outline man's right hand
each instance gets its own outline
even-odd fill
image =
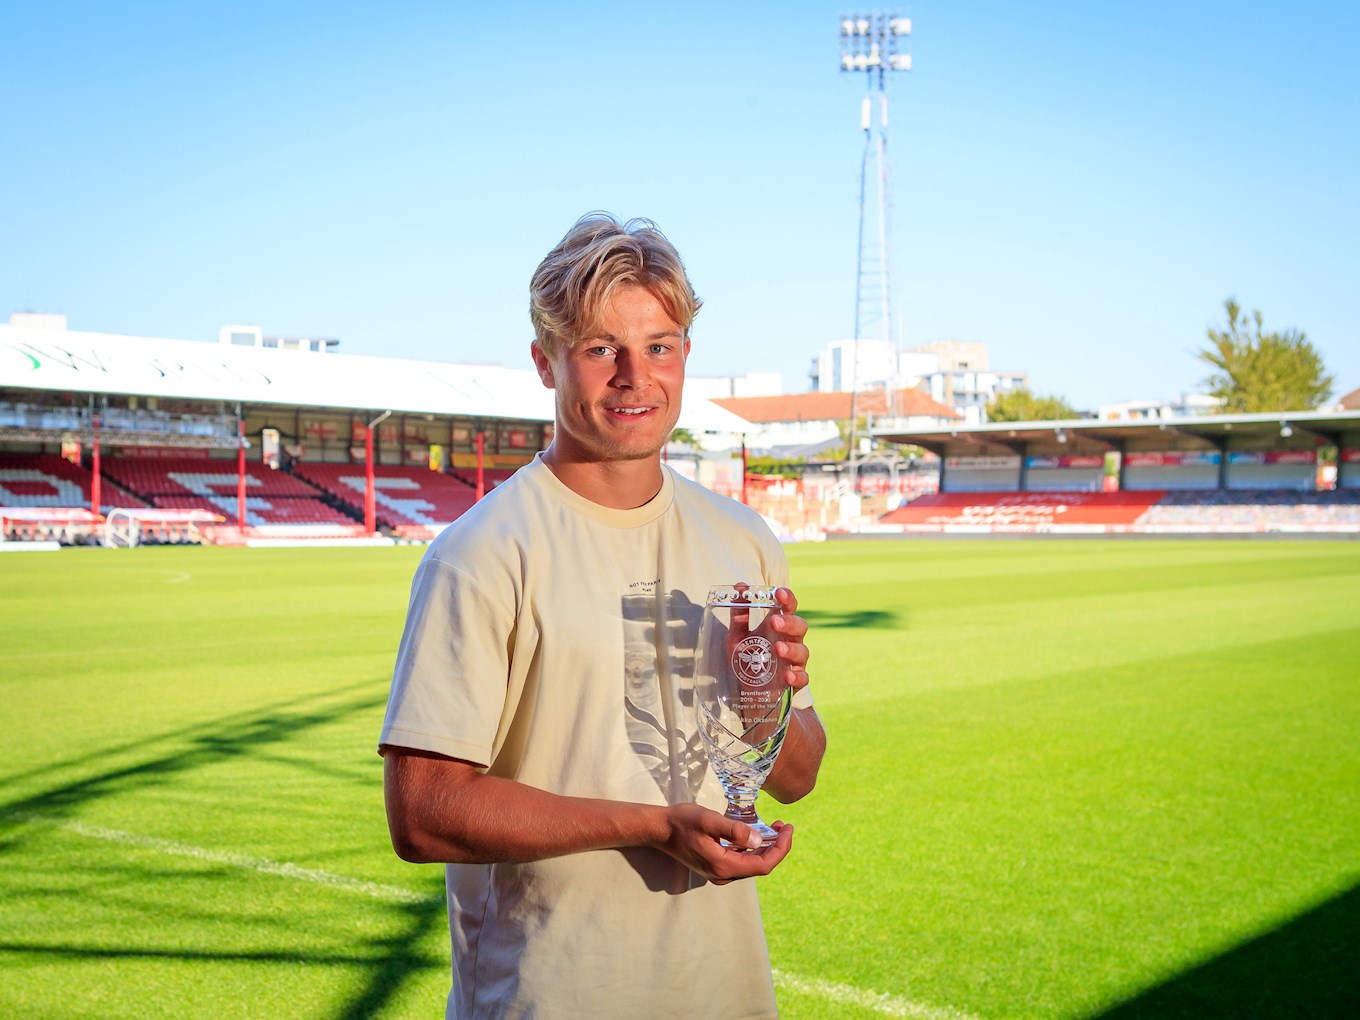
[[[749,826],[710,809],[691,803],[673,805],[665,811],[670,831],[657,847],[709,881],[721,885],[738,879],[768,875],[787,855],[791,847],[794,826],[777,821],[771,826],[779,832],[775,843],[762,847],[759,838]],[[721,840],[728,840],[734,847],[723,846]],[[740,846],[750,846],[756,849],[738,850]]]
[[[750,846],[755,835],[749,826],[694,803],[666,806],[560,796],[506,779],[483,775],[473,764],[431,752],[384,745],[384,788],[391,838],[400,858],[415,863],[451,862],[462,863],[526,862],[591,850],[648,846],[666,853],[709,881],[719,884],[769,874],[790,851],[793,826],[774,823],[779,834],[774,844],[747,852],[722,846],[724,838],[738,846]]]

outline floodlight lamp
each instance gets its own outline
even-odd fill
[[[1061,427],[1056,430],[1056,438],[1059,443],[1066,443],[1068,439],[1067,433]]]
[[[1288,422],[1281,422],[1280,432],[1280,436],[1287,439],[1292,436],[1293,430]]]
[[[910,54],[894,54],[890,59],[889,65],[891,70],[907,71],[911,70],[911,65],[912,59]]]
[[[911,19],[902,17],[895,17],[890,20],[889,25],[892,34],[898,36],[910,36],[912,28]]]
[[[841,21],[841,32],[842,36],[848,36],[854,34],[855,23],[852,19],[846,18]]]

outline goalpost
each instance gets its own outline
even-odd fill
[[[102,543],[107,548],[129,548],[137,545],[140,538],[140,524],[129,509],[114,508],[106,516],[103,528]]]
[[[144,532],[149,524],[176,528],[175,541],[201,545],[205,539],[198,525],[220,523],[225,518],[200,509],[181,510],[144,508],[114,508],[106,515],[102,531],[102,544],[109,548],[131,548],[145,543]]]

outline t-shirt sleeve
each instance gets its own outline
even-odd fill
[[[492,761],[494,743],[506,699],[510,640],[514,622],[511,612],[498,605],[469,573],[431,556],[420,564],[413,580],[410,604],[396,662],[380,744],[437,752],[485,767]]]

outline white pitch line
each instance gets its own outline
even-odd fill
[[[180,571],[182,572],[177,572],[177,576],[173,577],[164,583],[170,584],[181,583],[192,579],[192,573]]]
[[[148,836],[72,820],[62,820],[34,813],[9,812],[9,817],[46,825],[89,838],[273,875],[298,881],[309,882],[387,902],[418,904],[442,902],[443,894],[431,896],[400,887],[351,878],[286,862],[215,850],[171,840]],[[815,978],[806,978],[776,970],[773,974],[776,984],[794,992],[812,995],[838,1003],[863,1007],[887,1016],[908,1018],[912,1020],[982,1020],[974,1015],[946,1007],[931,1006],[887,994]]]
[[[305,868],[294,864],[229,852],[217,851],[189,844],[104,827],[73,820],[60,820],[37,814],[12,813],[11,817],[48,825],[86,837],[193,859],[245,869],[295,880],[314,883],[388,902],[405,903],[422,903],[443,902],[443,894],[432,896],[400,887],[347,877],[317,869]]]
[[[776,984],[794,992],[813,995],[839,1004],[863,1007],[887,1016],[909,1018],[913,1020],[981,1020],[976,1016],[950,1008],[933,1006],[870,990],[815,978],[806,978],[776,970],[773,975]]]

